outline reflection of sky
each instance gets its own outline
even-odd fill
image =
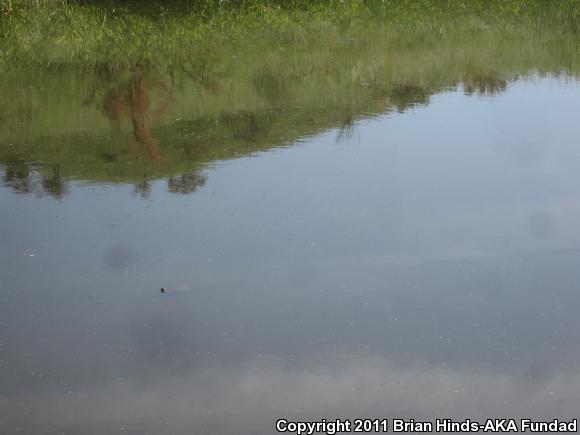
[[[430,417],[526,414],[571,417],[579,402],[580,322],[577,314],[580,249],[578,186],[580,87],[559,85],[554,79],[513,85],[498,98],[465,97],[459,92],[435,96],[428,108],[360,123],[349,140],[336,143],[336,130],[294,147],[218,164],[207,172],[207,184],[193,195],[167,195],[165,183],[155,183],[149,201],[131,195],[132,187],[74,183],[66,199],[39,198],[0,189],[0,392],[0,407],[10,428],[52,422],[51,430],[89,428],[110,433],[124,429],[138,433],[144,425],[153,433],[191,433],[191,428],[214,433],[268,433],[274,416],[335,416]]]
[[[569,418],[577,413],[578,395],[579,375],[554,377],[538,386],[505,375],[477,372],[472,370],[422,366],[398,367],[385,360],[351,358],[338,363],[329,355],[324,361],[291,369],[278,362],[254,360],[248,366],[218,367],[204,367],[180,376],[150,375],[146,384],[123,378],[115,379],[98,388],[80,388],[70,392],[53,391],[29,395],[27,400],[0,398],[0,403],[8,416],[7,423],[41,433],[50,433],[52,427],[64,428],[73,433],[156,433],[182,435],[194,433],[252,434],[273,433],[274,423],[277,418],[312,420],[343,418],[420,418],[428,420],[439,418],[471,419],[500,418]],[[19,422],[14,415],[23,416],[26,422]]]

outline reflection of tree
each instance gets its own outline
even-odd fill
[[[136,194],[140,197],[145,199],[150,198],[151,194],[151,184],[147,178],[146,175],[143,180],[139,182],[134,185],[135,191]]]
[[[109,90],[105,95],[100,106],[103,113],[109,120],[114,130],[119,130],[124,119],[130,119],[132,124],[134,140],[129,145],[132,152],[138,154],[144,151],[148,158],[153,161],[160,160],[159,141],[151,136],[151,121],[165,118],[169,105],[170,92],[165,84],[161,81],[156,81],[151,84],[147,82],[141,69],[136,68],[129,81]],[[151,102],[151,92],[154,89],[161,92],[162,98],[154,108]]]
[[[240,77],[243,93],[222,99],[225,92],[219,75],[209,80],[210,73],[197,74],[184,84],[181,77],[171,73],[162,81],[138,68],[123,72],[98,73],[86,103],[94,106],[97,119],[105,116],[113,131],[111,140],[104,140],[96,124],[93,135],[82,133],[68,134],[67,125],[60,126],[58,132],[30,139],[30,146],[0,146],[0,158],[7,168],[0,177],[16,191],[38,193],[61,197],[66,194],[66,186],[61,176],[72,176],[76,178],[131,183],[137,196],[150,197],[154,180],[165,179],[171,192],[182,193],[194,192],[205,184],[205,176],[190,172],[192,168],[201,169],[211,162],[248,155],[278,147],[291,145],[302,139],[334,128],[337,141],[348,140],[355,136],[358,123],[363,118],[407,110],[429,104],[431,95],[462,84],[466,94],[496,94],[506,89],[508,81],[501,78],[502,73],[491,73],[470,66],[471,75],[462,70],[452,80],[415,74],[397,77],[374,77],[362,87],[358,77],[355,81],[348,78],[321,83],[320,95],[310,81],[303,83],[282,71],[275,73],[260,68],[252,75]],[[178,96],[196,109],[188,111],[181,106],[180,112],[191,114],[170,123],[166,120],[174,86],[181,91]],[[251,103],[232,107],[232,102],[249,94]],[[40,169],[40,164],[24,162],[54,162],[61,164]],[[73,103],[81,99],[75,90]]]
[[[62,179],[60,173],[60,165],[56,164],[52,166],[52,174],[48,176],[43,174],[42,181],[42,185],[45,192],[57,198],[62,198],[67,192],[66,185]]]
[[[168,191],[175,193],[186,194],[193,193],[200,187],[204,186],[207,178],[203,175],[195,172],[192,173],[186,174],[176,177],[172,177],[168,179]]]
[[[253,84],[258,94],[273,106],[277,106],[286,104],[289,97],[289,93],[288,84],[286,78],[275,75],[272,71],[263,71],[254,78]]]
[[[398,84],[392,88],[392,89],[389,93],[389,101],[392,107],[396,108],[396,110],[402,113],[409,108],[420,105],[426,105],[429,103],[431,94],[430,90],[418,85],[408,84]]]
[[[242,116],[248,122],[238,130],[233,133],[233,138],[251,142],[256,141],[259,137],[261,129],[257,122],[255,113],[247,113]]]
[[[40,196],[46,194],[58,198],[65,196],[68,191],[67,186],[61,177],[60,172],[60,167],[58,164],[52,165],[52,173],[49,175],[39,173],[38,169],[41,169],[41,165],[31,165],[21,160],[12,160],[7,162],[6,161],[4,174],[2,179],[4,184],[11,187],[18,193],[34,193]]]
[[[507,86],[507,81],[493,73],[485,75],[474,75],[466,79],[463,83],[464,91],[466,95],[485,95],[492,96],[500,93],[506,90]]]
[[[348,107],[343,121],[340,124],[336,138],[336,142],[341,142],[345,141],[346,142],[352,139],[356,131],[356,118],[352,114],[351,108]]]
[[[31,177],[31,169],[26,163],[20,160],[15,160],[6,162],[5,171],[3,178],[4,184],[12,187],[15,191],[23,193],[28,193],[32,191],[33,177]]]

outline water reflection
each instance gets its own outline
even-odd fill
[[[580,401],[579,233],[577,195],[579,149],[574,146],[580,97],[579,86],[553,76],[521,75],[519,70],[537,66],[542,59],[517,57],[529,47],[523,44],[491,68],[474,62],[486,53],[436,51],[441,64],[403,53],[382,59],[378,50],[362,60],[350,51],[339,68],[325,62],[287,63],[234,62],[236,74],[164,74],[146,69],[74,76],[77,81],[42,75],[13,98],[0,117],[0,223],[0,424],[12,433],[271,434],[275,418],[408,417],[416,419],[502,417],[573,418]],[[549,58],[545,71],[558,72],[558,59]]]
[[[19,193],[31,193],[39,196],[48,195],[58,199],[62,198],[68,193],[67,183],[62,178],[60,172],[60,164],[55,164],[51,165],[50,169],[44,173],[39,172],[42,167],[40,164],[30,164],[21,160],[13,160],[5,163],[2,180],[5,186],[9,186],[15,191]]]
[[[184,194],[194,193],[198,188],[204,186],[206,181],[206,176],[195,173],[191,174],[185,174],[178,177],[173,177],[169,178],[168,183],[168,188],[169,192]]]
[[[130,119],[132,124],[134,140],[129,145],[132,152],[137,156],[143,153],[152,161],[160,160],[159,141],[151,136],[151,123],[152,119],[158,122],[162,121],[166,118],[171,96],[171,91],[163,81],[157,81],[152,84],[147,83],[142,70],[138,67],[133,73],[130,80],[108,91],[100,104],[101,111],[110,120],[113,130],[120,130],[122,122],[126,119]],[[161,95],[156,102],[156,108],[152,107],[151,96],[151,88],[159,90]]]
[[[356,136],[356,124],[363,119],[407,111],[429,105],[432,95],[453,90],[460,82],[466,95],[495,95],[507,89],[509,74],[496,72],[478,72],[462,77],[461,81],[429,86],[410,80],[404,82],[376,80],[349,83],[344,95],[337,95],[341,103],[321,100],[306,106],[302,103],[303,83],[278,76],[265,69],[259,70],[250,82],[250,90],[265,106],[259,110],[228,110],[221,101],[228,98],[222,86],[202,75],[172,73],[165,76],[136,67],[133,71],[115,74],[98,71],[89,76],[92,89],[80,99],[67,101],[66,114],[81,107],[90,112],[82,118],[97,114],[109,124],[109,134],[106,130],[73,134],[68,133],[69,124],[52,136],[32,133],[19,141],[0,140],[0,162],[5,168],[4,182],[21,192],[44,192],[58,198],[65,196],[67,178],[101,181],[126,182],[133,184],[136,196],[151,198],[151,182],[161,178],[166,179],[169,192],[192,193],[204,185],[207,176],[202,170],[214,161],[241,157],[273,148],[291,145],[302,138],[336,128],[336,142],[348,142]],[[17,122],[34,123],[36,108],[26,105],[14,112]],[[195,114],[184,113],[182,107],[199,101],[208,103],[195,110]],[[58,93],[46,96],[51,105],[64,99]],[[40,178],[43,189],[33,188],[35,173]],[[347,94],[353,92],[356,96],[355,100]],[[31,115],[24,118],[19,113]]]
[[[419,85],[411,84],[396,84],[387,96],[390,105],[400,113],[413,107],[424,105],[428,104],[432,93],[430,90]]]
[[[34,433],[47,427],[57,427],[69,430],[93,431],[172,434],[206,433],[241,434],[273,433],[275,418],[311,419],[315,421],[325,418],[395,415],[401,417],[433,420],[441,417],[483,419],[487,417],[522,418],[538,416],[567,418],[578,410],[570,404],[580,398],[570,385],[579,386],[577,375],[551,378],[534,390],[519,380],[498,375],[437,367],[400,367],[385,360],[354,358],[337,362],[333,355],[327,355],[324,361],[298,368],[285,369],[283,364],[275,361],[256,361],[247,366],[224,369],[206,368],[179,378],[152,376],[151,381],[144,385],[120,379],[111,382],[96,390],[38,394],[30,396],[30,403],[0,401],[10,417],[17,415],[29,416],[23,427]]]
[[[356,135],[356,122],[371,115],[378,116],[392,112],[402,113],[413,108],[428,105],[431,95],[439,91],[410,83],[398,84],[363,83],[370,98],[359,107],[348,104],[319,112],[309,113],[289,107],[280,110],[281,102],[290,98],[282,80],[263,72],[252,82],[257,94],[265,99],[271,109],[267,111],[222,112],[209,117],[186,119],[182,117],[173,122],[169,120],[175,85],[174,74],[167,80],[147,76],[139,67],[131,73],[129,79],[119,82],[112,77],[98,73],[95,77],[95,87],[83,104],[94,103],[102,115],[108,120],[112,134],[104,145],[102,135],[65,137],[58,139],[65,155],[73,156],[80,140],[91,152],[81,166],[75,161],[67,161],[65,167],[73,166],[77,178],[95,178],[89,174],[93,170],[106,173],[105,177],[116,178],[120,173],[139,180],[133,182],[136,195],[148,199],[151,194],[150,182],[165,175],[169,192],[192,193],[205,184],[206,176],[198,169],[167,176],[184,164],[201,168],[214,160],[239,157],[269,148],[283,146],[304,136],[326,129],[338,128],[336,142],[348,142]],[[26,169],[35,158],[35,151],[19,153],[17,144],[8,144],[14,155],[14,148],[18,157],[5,159],[5,182],[21,192],[39,192],[32,179],[37,170],[44,173],[40,177],[46,193],[61,198],[66,191],[65,184],[61,179],[61,162],[49,163],[34,163],[35,170]],[[493,74],[487,76],[476,75],[463,82],[465,94],[494,95],[507,89],[507,81]],[[124,125],[130,125],[131,138],[124,134]],[[219,93],[218,87],[211,87],[212,96]],[[83,174],[88,165],[92,168],[89,173]],[[293,124],[298,117],[300,124]],[[31,138],[42,142],[46,139]]]
[[[495,71],[485,76],[475,75],[466,79],[463,83],[463,88],[466,95],[472,95],[476,94],[482,96],[493,96],[505,91],[507,87],[507,80],[499,75]]]
[[[145,176],[143,180],[139,182],[135,183],[134,188],[135,194],[140,197],[144,199],[150,198],[151,196],[152,183],[148,180],[146,176]]]

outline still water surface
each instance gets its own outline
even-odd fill
[[[524,73],[517,67],[440,78],[438,86],[424,84],[422,76],[404,83],[378,78],[369,82],[347,70],[335,83],[348,94],[309,99],[309,81],[300,75],[292,88],[263,71],[251,81],[256,107],[243,109],[243,91],[231,97],[242,105],[235,110],[222,110],[218,100],[229,90],[210,80],[173,82],[136,69],[117,82],[91,77],[72,78],[61,72],[47,72],[34,101],[20,82],[21,95],[5,99],[0,151],[0,426],[9,434],[202,434],[272,434],[276,418],[301,419],[377,417],[426,419],[503,417],[574,418],[580,408],[580,192],[580,122],[580,87],[571,71],[536,72],[532,57]],[[186,100],[211,108],[187,111]]]

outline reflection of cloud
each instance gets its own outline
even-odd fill
[[[539,211],[541,212],[534,212],[530,218],[530,225],[532,234],[536,237],[541,238],[547,238],[552,235],[554,229],[555,223],[555,219],[551,213]]]
[[[503,147],[502,153],[507,154],[507,158],[509,163],[517,167],[526,168],[530,168],[546,166],[549,159],[549,147],[544,143],[537,141],[513,141],[515,142]]]
[[[70,430],[76,433],[149,433],[164,434],[221,433],[244,434],[272,433],[275,419],[284,417],[305,419],[373,417],[452,418],[517,417],[574,417],[580,397],[580,374],[549,378],[531,391],[521,379],[487,373],[428,366],[400,367],[381,359],[371,360],[355,358],[338,366],[331,358],[319,363],[285,370],[283,363],[259,362],[233,369],[207,368],[191,373],[185,377],[152,376],[149,383],[139,384],[119,379],[101,387],[82,390],[39,393],[24,400],[0,396],[0,405],[4,411],[4,422],[16,433],[19,429],[50,434]]]

